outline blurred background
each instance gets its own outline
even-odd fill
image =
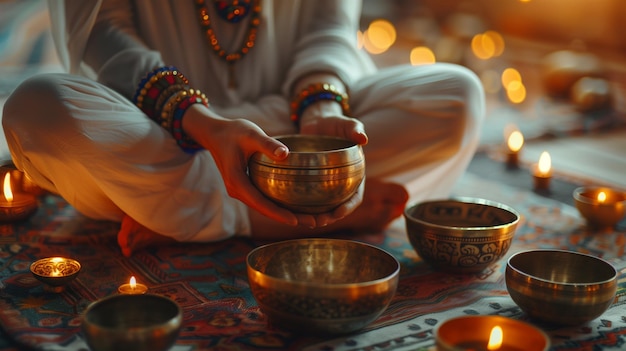
[[[361,27],[356,34],[360,48],[368,53],[379,67],[401,64],[422,65],[438,62],[451,62],[469,67],[480,77],[487,95],[487,122],[483,130],[481,148],[486,149],[503,144],[513,130],[521,131],[526,141],[524,158],[534,160],[547,145],[543,142],[549,139],[551,147],[564,154],[556,157],[554,165],[596,175],[617,172],[612,178],[619,178],[626,167],[626,148],[624,92],[626,73],[626,40],[623,35],[626,29],[626,8],[620,0],[364,0]],[[46,0],[0,0],[0,105],[17,84],[32,74],[60,70],[50,35]],[[581,159],[585,159],[585,166],[576,168]]]

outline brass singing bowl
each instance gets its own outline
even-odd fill
[[[123,350],[146,351],[162,351],[169,350],[177,340],[182,322],[182,310],[178,304],[165,296],[147,294],[143,295],[114,295],[94,302],[88,306],[83,315],[81,328],[89,348],[93,351],[112,351]]]
[[[275,137],[290,149],[289,155],[285,160],[274,161],[264,154],[257,153],[252,156],[249,163],[249,175],[253,184],[266,196],[278,204],[295,212],[317,214],[331,211],[346,201],[356,193],[365,175],[365,165],[364,156],[361,146],[347,140],[333,137],[306,135],[288,135]]]
[[[57,292],[63,291],[65,285],[67,285],[77,277],[81,269],[81,264],[74,259],[62,257],[50,257],[40,259],[32,263],[30,267],[30,271],[36,279],[45,284],[47,289]]]
[[[256,248],[247,255],[247,270],[251,290],[261,310],[275,325],[298,332],[332,335],[350,333],[363,328],[378,318],[387,308],[397,289],[400,267],[399,263],[392,255],[377,247],[356,241],[335,239],[294,239],[270,244]]]
[[[626,193],[613,190],[607,188],[599,187],[594,188],[578,187],[573,192],[573,197],[575,201],[575,205],[579,212],[587,221],[592,227],[605,228],[611,228],[623,219],[626,214]],[[607,202],[601,203],[597,200],[597,194],[603,190],[610,197]]]
[[[513,254],[508,260],[505,275],[505,279],[508,292],[515,303],[532,318],[552,323],[564,325],[579,325],[590,321],[602,315],[614,301],[617,289],[618,272],[612,265],[604,260],[594,256],[575,252],[560,250],[531,250]]]
[[[404,212],[405,224],[409,241],[420,257],[427,263],[436,269],[453,273],[475,273],[480,272],[498,261],[508,252],[516,230],[520,217],[516,210],[506,205],[485,199],[460,197],[450,199],[426,201],[407,207]]]

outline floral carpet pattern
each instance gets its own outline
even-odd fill
[[[121,255],[116,243],[117,224],[93,221],[81,216],[61,199],[52,195],[41,196],[39,211],[28,222],[0,225],[0,322],[6,338],[0,341],[0,350],[32,349],[39,350],[88,350],[80,330],[82,311],[92,302],[118,292],[116,288],[132,275],[149,287],[150,293],[168,296],[180,304],[184,312],[183,327],[173,350],[297,350],[320,351],[357,350],[431,350],[434,346],[434,331],[441,322],[452,317],[470,314],[495,314],[525,320],[542,328],[552,338],[552,350],[618,350],[626,347],[626,281],[625,228],[618,227],[613,232],[595,233],[588,230],[575,209],[565,204],[468,174],[456,188],[455,195],[481,197],[508,204],[522,213],[522,220],[508,255],[529,248],[557,248],[579,251],[602,257],[613,263],[620,272],[621,281],[615,302],[604,315],[585,325],[565,328],[541,324],[528,318],[509,297],[504,280],[505,258],[485,272],[473,275],[453,275],[434,271],[422,262],[409,244],[401,218],[383,233],[351,237],[384,248],[400,261],[402,269],[397,293],[389,307],[381,317],[359,333],[330,339],[295,334],[272,325],[258,308],[249,288],[244,257],[258,244],[242,237],[214,244],[194,245],[178,245],[142,250],[128,259]],[[81,262],[82,269],[78,277],[61,293],[48,292],[30,273],[29,266],[34,260],[55,255],[71,257]]]

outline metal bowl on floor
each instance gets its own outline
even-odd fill
[[[165,351],[171,348],[178,337],[182,322],[182,310],[176,302],[164,296],[148,294],[142,295],[114,295],[94,302],[88,306],[84,313],[82,323],[82,331],[91,350],[96,351],[132,350],[137,351]]]
[[[251,290],[261,310],[268,318],[270,322],[290,330],[303,333],[327,334],[343,334],[356,331],[368,325],[379,317],[388,306],[396,291],[399,278],[400,264],[394,257],[385,251],[374,246],[356,241],[336,239],[294,239],[270,244],[256,248],[247,255],[247,269]]]
[[[509,249],[519,222],[520,215],[512,208],[503,204],[488,200],[476,198],[454,198],[450,199],[426,201],[407,207],[404,212],[407,234],[411,244],[421,258],[433,268],[453,273],[475,273],[480,272],[501,259]]]
[[[364,178],[365,174],[365,164],[363,152],[361,146],[344,139],[323,136],[307,135],[289,135],[276,137],[289,148],[291,154],[283,161],[274,161],[265,155],[258,153],[252,156],[249,165],[249,175],[254,185],[266,196],[282,206],[295,212],[304,213],[322,213],[331,211],[346,201],[355,194]]]
[[[618,272],[611,264],[604,260],[594,256],[575,252],[560,250],[530,250],[513,254],[508,260],[505,275],[507,289],[514,302],[531,317],[544,321],[564,325],[579,325],[590,321],[602,315],[614,301],[617,289]]]

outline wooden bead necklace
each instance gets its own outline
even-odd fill
[[[207,9],[205,6],[206,0],[195,0],[196,8],[198,12],[203,32],[205,34],[209,44],[215,53],[228,64],[228,82],[229,88],[236,88],[236,82],[234,64],[240,60],[254,47],[260,22],[260,10],[261,12],[260,0],[253,0],[251,7],[251,17],[248,26],[248,33],[241,48],[236,52],[228,53],[220,44],[211,25],[211,20]],[[241,15],[241,7],[233,6],[231,9],[238,10]],[[241,19],[240,16],[232,22],[236,23]],[[244,17],[249,11],[243,11]],[[226,16],[227,21],[229,16]]]

